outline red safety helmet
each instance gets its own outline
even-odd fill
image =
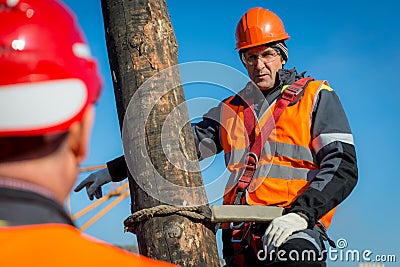
[[[72,123],[81,119],[86,108],[98,99],[101,89],[102,82],[95,59],[91,57],[89,48],[73,14],[66,6],[56,0],[0,0],[0,117],[0,137],[9,136],[31,136],[59,132],[68,130]]]
[[[243,15],[238,24],[236,30],[236,49],[240,50],[278,41],[283,41],[289,39],[289,35],[285,32],[284,26],[280,18],[274,13],[267,9],[257,7],[249,10]]]

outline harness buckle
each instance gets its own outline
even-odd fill
[[[302,92],[302,88],[295,88],[291,86],[290,86],[284,90],[282,94],[282,98],[291,102],[295,100],[300,94]]]
[[[259,160],[258,156],[253,152],[248,152],[246,156],[246,166],[256,166]]]
[[[239,230],[244,224],[244,222],[238,223],[240,224],[234,224],[236,223],[232,222],[230,224],[230,229],[233,230]]]
[[[244,191],[239,191],[241,190],[237,191],[237,193],[234,201],[234,205],[240,205],[241,203],[242,197],[243,197],[245,193],[245,188]],[[239,183],[241,182],[239,179]]]
[[[244,240],[246,240],[251,228],[251,224],[243,222],[242,222],[235,226],[232,222],[231,222],[230,226],[232,230],[236,232],[237,234],[240,233],[241,233],[240,238],[235,238],[232,234],[231,242],[234,243],[243,243]]]

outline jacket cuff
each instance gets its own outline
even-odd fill
[[[287,212],[291,213],[295,213],[297,214],[306,220],[308,224],[308,228],[310,229],[314,228],[314,227],[316,223],[315,217],[311,212],[306,209],[299,207],[294,207]]]
[[[111,176],[113,182],[119,182],[125,179],[128,175],[127,168],[124,157],[122,156],[117,158],[116,158],[113,160],[106,163],[107,167],[108,170]]]

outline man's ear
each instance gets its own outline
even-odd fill
[[[69,130],[68,141],[69,147],[76,157],[78,163],[82,162],[85,158],[87,154],[89,143],[90,136],[93,123],[94,119],[94,105],[90,105],[86,110],[81,121],[73,123]]]

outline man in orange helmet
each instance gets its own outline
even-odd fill
[[[231,224],[231,229],[223,229],[223,253],[227,266],[325,266],[326,251],[323,241],[330,241],[325,232],[329,226],[336,207],[348,196],[355,186],[358,178],[356,156],[352,133],[338,97],[326,81],[317,81],[294,70],[283,69],[288,57],[288,49],[285,42],[289,37],[280,18],[269,10],[261,8],[253,8],[243,15],[236,28],[236,48],[251,80],[240,93],[225,99],[222,103],[205,114],[202,121],[192,126],[200,160],[206,157],[199,148],[200,144],[210,146],[208,152],[218,153],[224,150],[227,167],[232,174],[225,191],[224,204],[233,204],[278,206],[284,208],[284,214],[267,224],[246,223],[238,225]],[[108,168],[93,173],[74,189],[78,191],[85,187],[90,198],[101,197],[101,185],[111,181],[120,181],[127,176],[125,159],[121,157],[107,163]]]
[[[94,114],[94,104],[98,99],[101,89],[101,79],[96,62],[91,56],[89,48],[73,15],[68,8],[56,0],[0,0],[0,109],[2,114],[0,123],[0,266],[111,266],[116,263],[126,266],[175,266],[130,253],[85,235],[79,231],[63,208],[63,204],[77,178],[79,164],[85,157]]]

